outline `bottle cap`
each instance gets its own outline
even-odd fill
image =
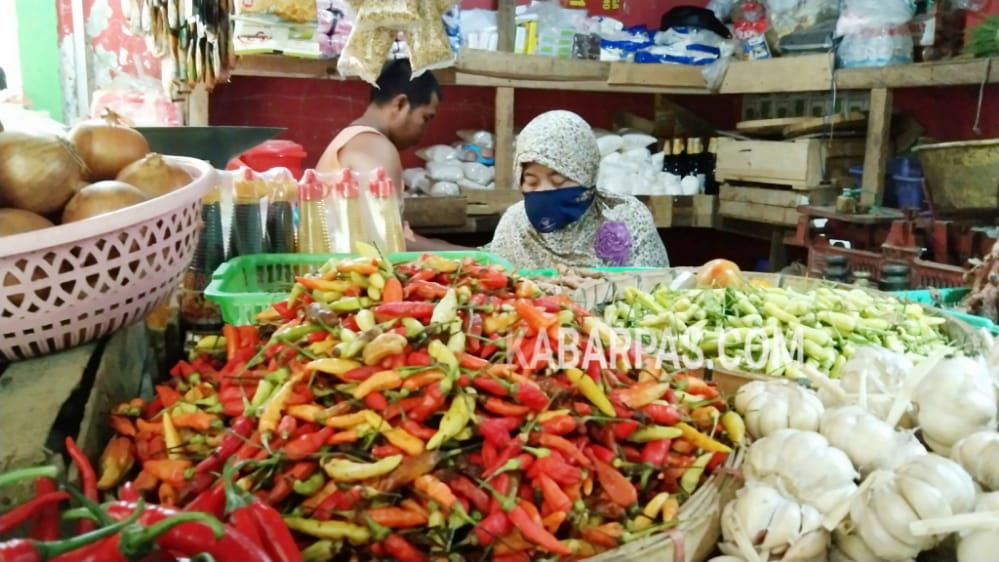
[[[320,201],[325,198],[327,187],[315,171],[310,169],[305,171],[301,180],[298,186],[298,193],[300,201]]]
[[[335,182],[335,191],[338,197],[345,199],[353,199],[359,196],[358,182],[352,170],[344,169],[339,172],[338,178]]]
[[[369,180],[368,189],[371,195],[377,198],[383,199],[395,197],[395,193],[393,180],[386,175],[384,168],[379,167],[372,172]]]

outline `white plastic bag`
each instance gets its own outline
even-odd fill
[[[845,0],[843,10],[837,21],[836,33],[842,40],[837,50],[840,67],[877,67],[911,63],[913,59],[913,37],[908,25],[915,13],[910,0]]]
[[[458,196],[460,193],[459,185],[455,182],[447,181],[439,181],[434,183],[430,190],[430,195],[435,197]]]
[[[464,173],[460,165],[455,162],[427,162],[427,170],[431,179],[438,182],[442,181],[449,182],[456,182],[464,178]]]
[[[623,138],[619,135],[607,134],[597,138],[597,142],[601,155],[604,156],[616,152],[621,149],[624,144]]]
[[[449,145],[439,144],[417,150],[415,155],[427,162],[443,162],[457,159],[457,150]]]
[[[623,150],[628,151],[639,148],[644,149],[658,142],[657,141],[656,137],[645,134],[626,134],[622,136],[623,146]]]
[[[461,167],[465,178],[470,181],[485,187],[495,176],[495,171],[493,167],[487,166],[477,162],[462,162]]]

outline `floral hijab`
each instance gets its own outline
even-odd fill
[[[591,187],[593,203],[580,219],[553,233],[540,233],[530,224],[522,201],[508,208],[497,227],[493,241],[484,249],[505,257],[519,269],[549,269],[559,265],[578,267],[628,266],[633,267],[668,267],[668,257],[651,215],[646,206],[634,197],[616,195]],[[559,110],[545,113],[532,120],[518,136],[515,157],[515,176],[519,181],[524,166],[533,162],[545,165],[583,186],[594,186],[601,159],[599,149],[590,126],[575,113]]]

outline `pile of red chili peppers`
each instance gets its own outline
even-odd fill
[[[110,417],[116,434],[101,458],[100,481],[91,485],[133,502],[141,496],[159,508],[214,514],[244,538],[236,542],[263,552],[256,560],[394,559],[403,562],[489,559],[502,562],[581,559],[676,525],[680,505],[726,458],[737,435],[729,436],[720,420],[727,409],[715,388],[693,374],[665,372],[635,346],[624,349],[607,326],[563,297],[544,296],[531,281],[515,278],[494,267],[427,254],[417,261],[394,266],[374,256],[332,261],[312,275],[298,277],[289,298],[260,315],[256,326],[226,326],[218,347],[177,365],[151,401],[137,399],[118,406]],[[572,358],[571,364],[556,364],[554,356]]]

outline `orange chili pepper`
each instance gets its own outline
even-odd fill
[[[122,415],[112,414],[109,418],[109,424],[115,432],[121,435],[129,437],[135,437],[137,433],[137,430],[134,423],[127,417]]]
[[[385,280],[384,286],[382,290],[382,303],[401,302],[404,296],[402,284],[398,278],[392,276]]]
[[[449,486],[430,474],[423,474],[415,479],[414,483],[414,487],[425,495],[445,508],[450,509],[458,500],[452,491]]]
[[[178,488],[182,487],[186,481],[185,472],[192,467],[191,461],[178,459],[154,459],[143,462],[143,471],[147,472],[158,480],[168,483]]]
[[[412,391],[425,387],[434,382],[444,379],[444,373],[438,370],[429,370],[407,377],[402,385],[403,388]]]
[[[108,490],[116,486],[133,466],[135,461],[133,442],[127,437],[118,436],[110,440],[103,452],[101,458],[101,473],[97,486],[99,490]]]
[[[353,429],[342,431],[334,434],[325,442],[331,445],[351,443],[357,442],[359,438],[357,431]]]
[[[212,415],[205,412],[189,412],[187,413],[180,413],[172,415],[172,420],[175,427],[180,428],[187,428],[195,430],[199,432],[205,432],[211,429],[213,422],[216,418]]]

